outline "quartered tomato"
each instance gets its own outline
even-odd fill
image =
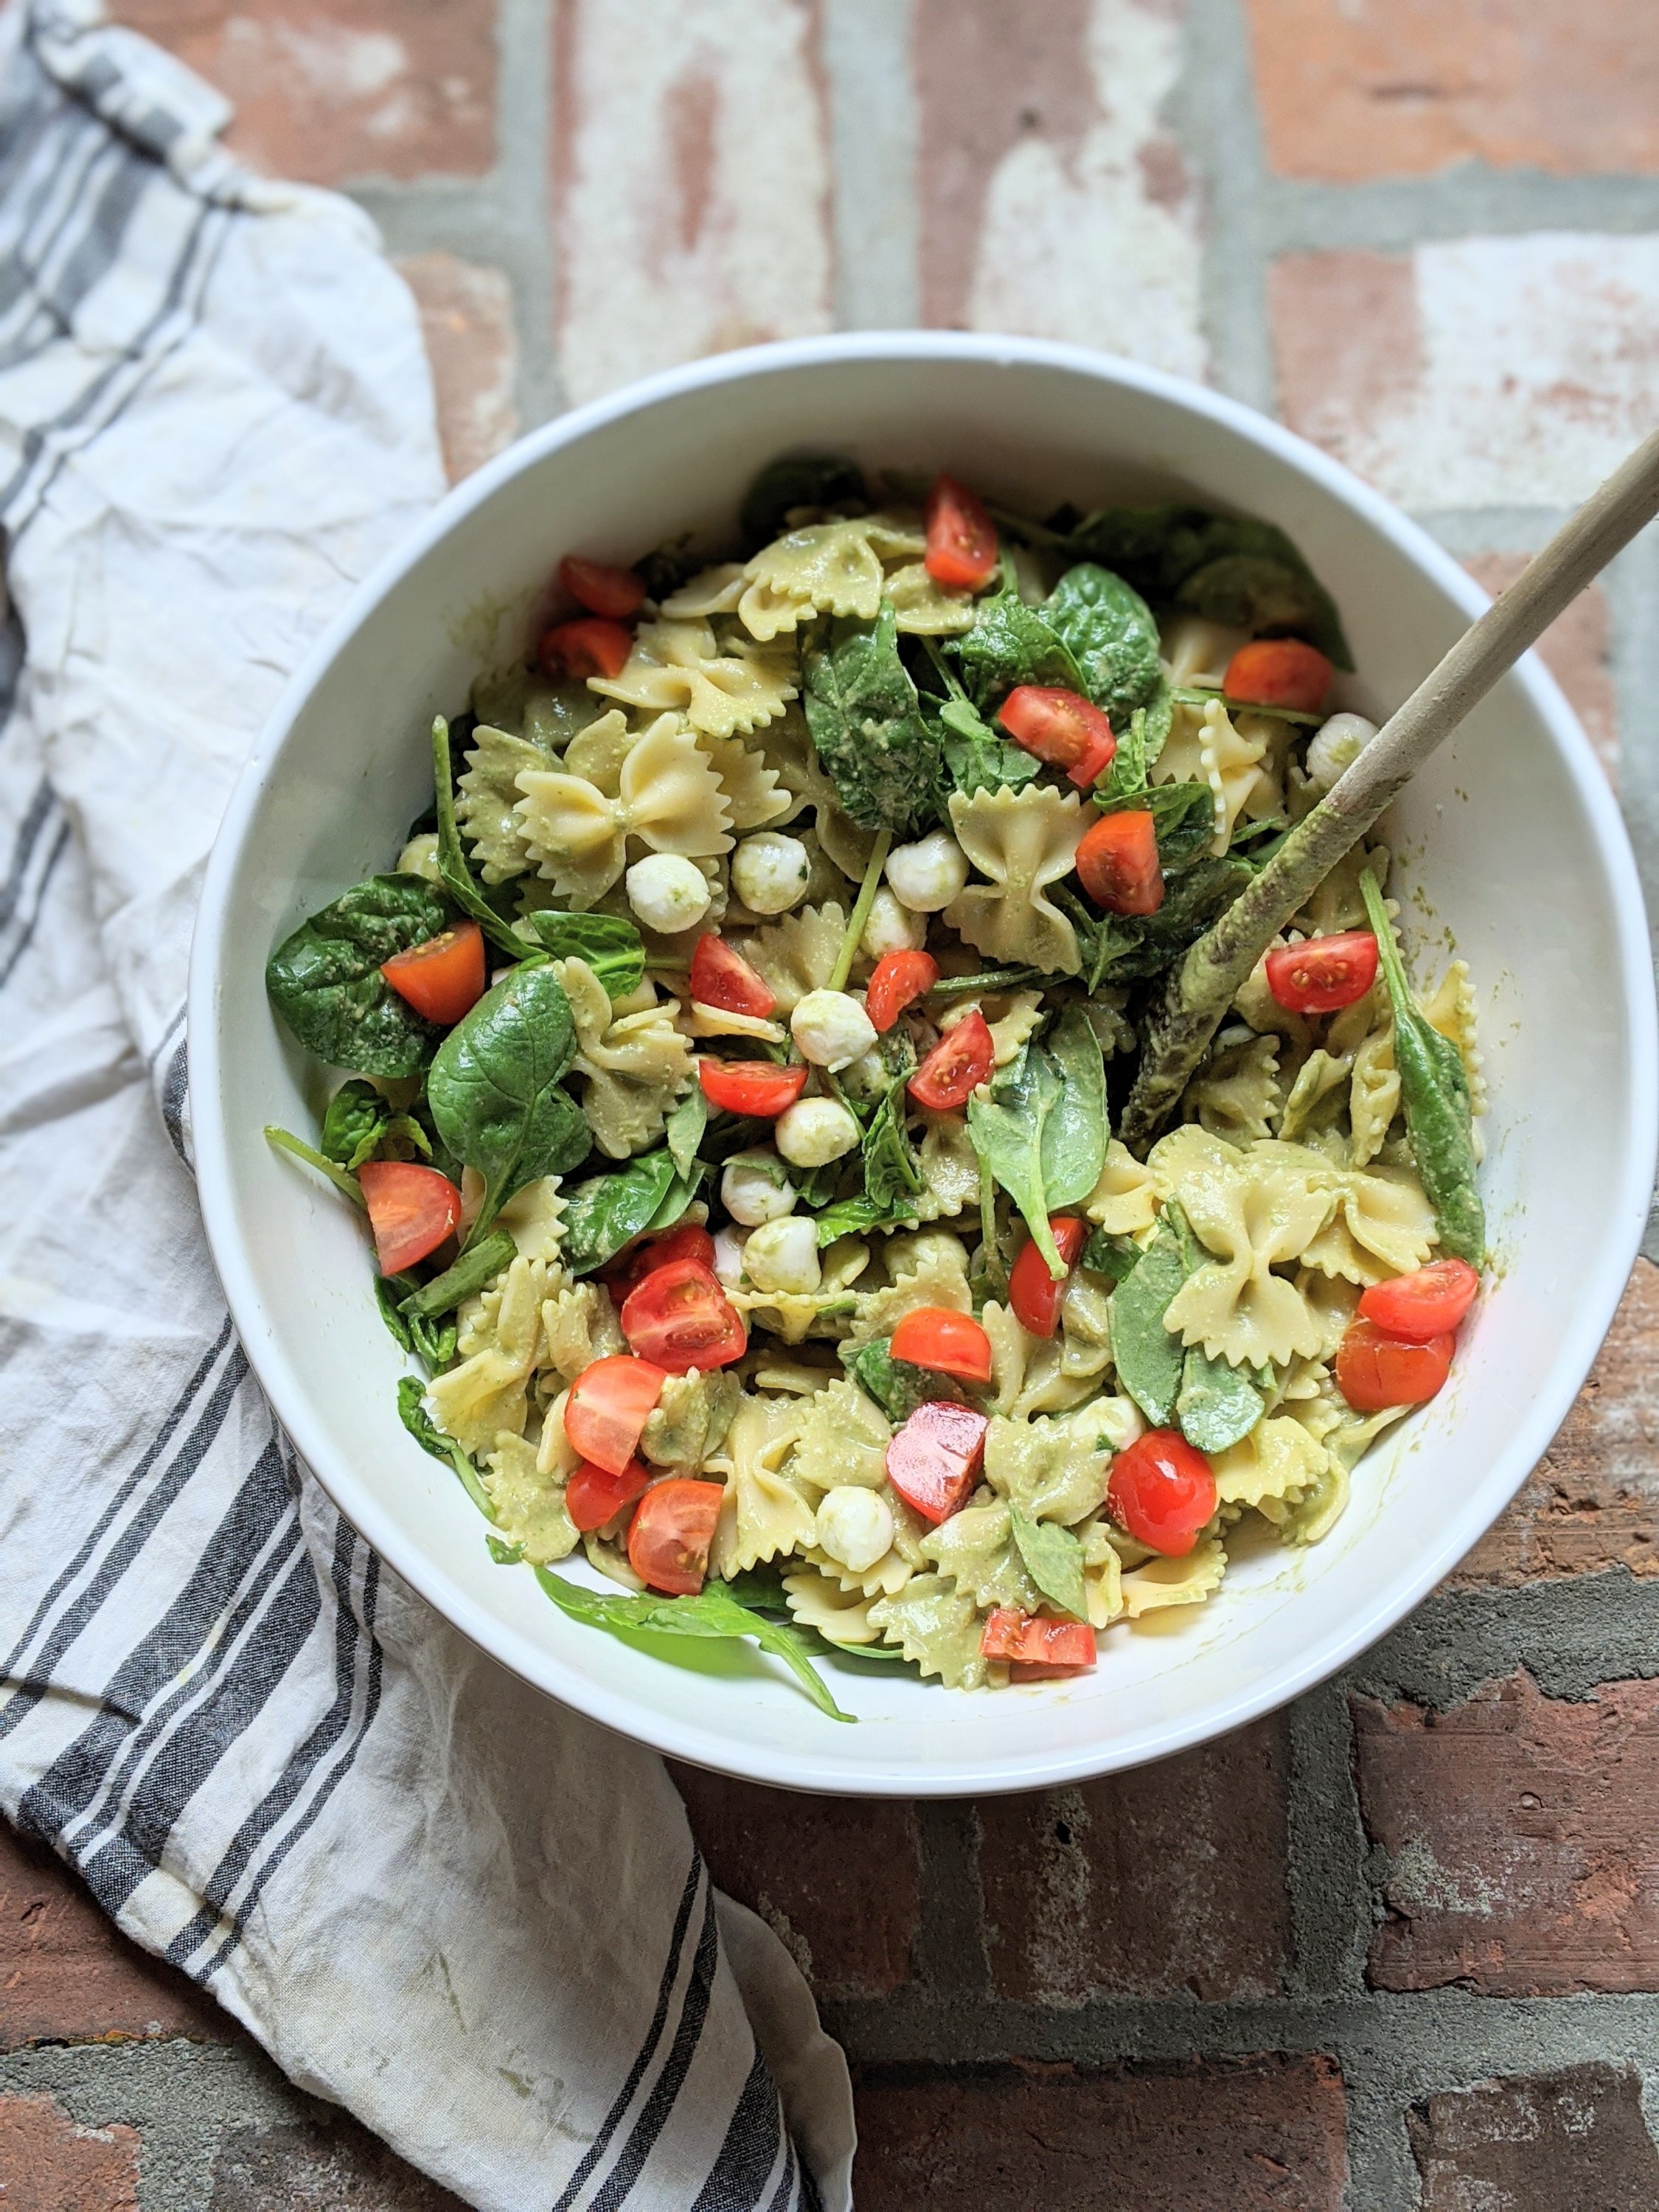
[[[1031,1680],[1065,1675],[1095,1666],[1097,1656],[1095,1635],[1088,1623],[1028,1614],[1012,1607],[998,1607],[988,1616],[981,1639],[981,1656],[1013,1662],[1019,1679]]]
[[[1297,639],[1255,640],[1239,648],[1231,659],[1222,680],[1224,696],[1240,702],[1280,707],[1316,713],[1323,703],[1333,674],[1332,662],[1315,647]]]
[[[983,1015],[976,1009],[943,1036],[925,1057],[906,1086],[908,1095],[917,1104],[933,1111],[961,1107],[976,1088],[990,1076],[994,1060],[994,1043]]]
[[[1066,1289],[1069,1271],[1076,1263],[1088,1238],[1089,1223],[1077,1216],[1055,1216],[1050,1218],[1048,1226],[1066,1271],[1058,1279],[1052,1276],[1046,1257],[1034,1240],[1028,1240],[1017,1257],[1009,1277],[1009,1302],[1017,1318],[1030,1333],[1042,1338],[1052,1338],[1058,1323],[1060,1301]]]
[[[1108,717],[1101,708],[1079,693],[1061,687],[1021,685],[1010,693],[997,713],[997,720],[1021,748],[1048,764],[1063,769],[1079,788],[1090,787],[1110,764],[1117,748]]]
[[[572,556],[561,562],[558,578],[565,591],[591,614],[617,622],[624,621],[637,611],[647,594],[643,580],[635,571]]]
[[[927,500],[924,518],[927,538],[925,564],[927,574],[944,588],[953,591],[977,591],[988,583],[998,568],[998,534],[986,509],[976,495],[950,476],[942,473],[935,479]]]
[[[901,1013],[922,997],[939,979],[938,961],[923,950],[906,950],[883,956],[876,963],[866,991],[866,1012],[878,1033],[884,1034],[891,1029]]]
[[[380,972],[388,985],[427,1020],[447,1026],[459,1022],[483,994],[486,985],[485,942],[478,922],[467,920],[431,939],[383,962]]]
[[[1335,1364],[1336,1382],[1343,1396],[1357,1412],[1368,1413],[1425,1402],[1437,1394],[1448,1377],[1455,1349],[1455,1336],[1449,1332],[1419,1342],[1385,1334],[1371,1321],[1358,1319],[1348,1327],[1338,1349]]]
[[[690,1259],[712,1270],[714,1258],[714,1240],[705,1228],[689,1222],[633,1245],[599,1272],[616,1301],[621,1302],[650,1273],[677,1260]]]
[[[696,1063],[701,1088],[710,1105],[748,1117],[775,1120],[799,1098],[806,1085],[809,1072],[805,1064],[785,1067],[763,1060],[725,1061],[700,1055]]]
[[[729,1364],[742,1356],[748,1344],[744,1323],[710,1267],[695,1258],[678,1258],[653,1269],[630,1291],[621,1309],[620,1322],[625,1339],[640,1357],[673,1374],[684,1374],[694,1367],[703,1371]]]
[[[617,677],[625,664],[633,644],[633,633],[620,622],[589,616],[556,624],[543,634],[538,649],[538,659],[544,673],[549,676],[564,675],[578,678]]]
[[[937,1525],[960,1509],[972,1493],[981,1466],[988,1417],[960,1403],[939,1401],[921,1405],[888,1443],[885,1462],[887,1475],[895,1490],[924,1519]]]
[[[1199,1534],[1214,1516],[1217,1507],[1217,1485],[1207,1459],[1173,1429],[1149,1431],[1117,1455],[1111,1463],[1105,1504],[1111,1517],[1138,1541],[1166,1556],[1184,1556],[1192,1551]]]
[[[566,1483],[565,1503],[570,1519],[580,1532],[586,1534],[603,1526],[644,1492],[652,1480],[652,1470],[636,1458],[630,1458],[620,1473],[612,1473],[585,1459]]]
[[[1358,1316],[1389,1336],[1423,1342],[1455,1331],[1467,1315],[1480,1289],[1480,1274],[1471,1264],[1461,1258],[1449,1257],[1366,1289],[1358,1301]]]
[[[564,1433],[573,1447],[586,1460],[612,1475],[622,1475],[635,1453],[646,1419],[656,1404],[669,1370],[663,1366],[623,1354],[607,1357],[592,1363],[578,1376],[567,1397],[563,1418]]]
[[[776,995],[764,978],[736,950],[714,933],[707,933],[699,937],[692,956],[689,980],[692,1000],[721,1010],[764,1019],[771,1015],[777,1005]]]
[[[1376,937],[1369,931],[1352,930],[1271,950],[1266,957],[1266,977],[1273,997],[1286,1011],[1303,1015],[1322,1015],[1353,1005],[1370,989],[1377,971],[1379,954]]]
[[[1091,897],[1104,910],[1127,915],[1149,915],[1157,912],[1164,902],[1164,890],[1153,815],[1142,810],[1126,810],[1105,814],[1085,831],[1076,854],[1076,872]]]
[[[970,1316],[950,1309],[927,1307],[913,1310],[902,1316],[893,1330],[889,1348],[892,1358],[969,1381],[988,1382],[992,1376],[992,1347],[985,1329]]]
[[[376,1245],[377,1263],[383,1275],[398,1274],[430,1255],[458,1228],[463,1206],[459,1189],[437,1170],[411,1163],[372,1160],[356,1171]]]
[[[695,1595],[701,1590],[706,1575],[709,1552],[725,1495],[720,1484],[674,1477],[653,1485],[643,1495],[629,1528],[628,1554],[630,1565],[649,1588],[672,1595]]]

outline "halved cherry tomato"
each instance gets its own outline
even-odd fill
[[[985,1329],[969,1315],[945,1308],[927,1307],[912,1310],[902,1316],[892,1333],[889,1348],[891,1358],[969,1381],[988,1382],[992,1375],[992,1347]]]
[[[776,994],[765,980],[736,950],[714,933],[707,933],[699,937],[692,956],[689,981],[692,1000],[721,1010],[764,1018],[770,1016],[777,1004]]]
[[[960,1403],[938,1400],[921,1405],[888,1443],[885,1462],[887,1475],[895,1490],[924,1519],[937,1525],[958,1510],[973,1492],[981,1463],[988,1421],[986,1416]]]
[[[383,1275],[398,1274],[430,1254],[456,1230],[461,1219],[462,1203],[459,1189],[437,1170],[415,1164],[389,1161],[367,1162],[356,1171],[375,1241],[378,1266]]]
[[[629,1292],[621,1310],[620,1322],[626,1340],[641,1358],[675,1375],[725,1366],[741,1357],[748,1346],[744,1323],[710,1267],[694,1258],[678,1258],[651,1270]]]
[[[924,517],[927,538],[925,565],[927,574],[945,588],[956,591],[977,591],[988,582],[999,565],[997,533],[987,510],[976,495],[952,477],[942,473],[934,481],[926,501]]]
[[[988,1025],[977,1008],[944,1035],[926,1056],[907,1085],[908,1093],[916,1103],[933,1111],[960,1107],[991,1073],[994,1059],[994,1045]]]
[[[567,1397],[563,1416],[564,1435],[581,1456],[612,1475],[622,1475],[635,1453],[646,1419],[656,1404],[668,1375],[665,1367],[623,1354],[606,1357],[591,1364],[576,1377]]]
[[[628,1532],[628,1554],[630,1565],[650,1589],[674,1595],[695,1595],[701,1590],[707,1571],[708,1558],[724,1498],[721,1484],[673,1477],[653,1485],[642,1497]]]
[[[678,1260],[690,1259],[712,1270],[714,1258],[714,1240],[705,1228],[689,1222],[632,1245],[599,1272],[615,1300],[622,1300],[652,1272]]]
[[[1389,1336],[1421,1342],[1457,1330],[1480,1290],[1480,1274],[1472,1265],[1461,1258],[1449,1257],[1366,1289],[1358,1303],[1358,1316]]]
[[[940,976],[937,960],[922,950],[907,950],[883,956],[875,966],[866,990],[866,1011],[877,1032],[884,1034],[891,1029],[901,1013],[933,988]]]
[[[599,1528],[643,1493],[652,1480],[652,1470],[637,1458],[630,1458],[620,1473],[611,1472],[586,1459],[568,1479],[565,1492],[566,1509],[577,1530],[585,1534]]]
[[[1149,811],[1127,810],[1108,813],[1088,828],[1076,853],[1076,872],[1090,896],[1106,911],[1131,915],[1148,915],[1157,912],[1164,902],[1164,889],[1153,817]]]
[[[1213,1474],[1206,1457],[1174,1430],[1160,1429],[1146,1432],[1115,1457],[1109,1472],[1106,1503],[1109,1516],[1136,1540],[1166,1556],[1184,1556],[1192,1551],[1200,1532],[1216,1514],[1217,1492]]]
[[[568,556],[560,563],[559,578],[564,590],[590,613],[614,621],[624,621],[637,611],[647,594],[643,580],[633,570],[598,562],[581,556]]]
[[[1336,1382],[1343,1396],[1357,1412],[1368,1413],[1425,1402],[1437,1394],[1448,1377],[1456,1343],[1453,1334],[1444,1333],[1422,1342],[1385,1334],[1369,1320],[1357,1320],[1349,1325],[1338,1348],[1335,1364]]]
[[[381,964],[380,972],[388,985],[428,1020],[447,1026],[458,1023],[483,994],[486,981],[485,942],[478,922],[468,920],[430,939],[395,955]]]
[[[544,673],[551,676],[561,674],[579,678],[617,677],[625,664],[633,644],[633,633],[619,622],[589,616],[553,625],[541,636],[537,657]]]
[[[766,1060],[724,1061],[702,1055],[696,1062],[701,1087],[710,1105],[750,1117],[775,1120],[802,1095],[810,1073],[805,1066],[782,1066]]]
[[[1380,957],[1376,936],[1369,931],[1352,930],[1271,950],[1266,957],[1266,976],[1271,994],[1279,1005],[1293,1013],[1318,1015],[1332,1012],[1356,1003],[1373,986]]]
[[[1048,1225],[1066,1271],[1057,1279],[1051,1275],[1048,1264],[1036,1240],[1028,1240],[1017,1257],[1009,1276],[1009,1302],[1018,1320],[1031,1334],[1046,1339],[1054,1337],[1069,1270],[1074,1266],[1088,1238],[1089,1223],[1077,1216],[1051,1216]]]
[[[998,712],[997,720],[1023,749],[1048,764],[1065,769],[1070,781],[1082,789],[1090,787],[1110,763],[1117,747],[1109,719],[1102,709],[1079,693],[1061,687],[1021,685],[1011,692]]]
[[[1237,701],[1316,712],[1324,701],[1333,674],[1332,663],[1321,651],[1303,641],[1288,638],[1255,640],[1239,648],[1229,662],[1223,678],[1224,694]]]
[[[1021,1679],[1031,1680],[1072,1674],[1095,1666],[1097,1652],[1094,1632],[1088,1623],[1030,1615],[1012,1607],[997,1607],[988,1615],[981,1638],[981,1656],[1013,1662],[1021,1670]]]

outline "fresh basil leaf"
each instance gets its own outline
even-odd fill
[[[324,1175],[358,1210],[366,1212],[366,1203],[356,1177],[291,1133],[274,1125],[267,1125],[263,1131],[268,1141]]]
[[[462,911],[478,922],[486,937],[515,961],[539,956],[533,944],[521,936],[495,908],[474,879],[461,842],[455,814],[449,723],[439,715],[431,726],[438,844],[434,860],[445,890]]]
[[[1055,1522],[1035,1521],[1017,1504],[1010,1504],[1011,1528],[1015,1544],[1028,1574],[1043,1596],[1063,1613],[1080,1620],[1087,1620],[1083,1545],[1070,1529]]]
[[[583,1181],[564,1194],[565,1211],[561,1256],[573,1275],[586,1276],[605,1264],[633,1239],[645,1232],[678,1180],[673,1158],[665,1148],[633,1159],[617,1170]]]
[[[1133,1269],[1140,1256],[1140,1248],[1133,1238],[1097,1229],[1093,1230],[1083,1250],[1081,1264],[1115,1283],[1121,1283]]]
[[[939,709],[941,749],[945,767],[955,789],[965,797],[1002,787],[1020,788],[1037,777],[1042,764],[1034,757],[994,732],[965,697],[947,700]]]
[[[428,1322],[453,1310],[463,1299],[481,1291],[517,1256],[517,1246],[508,1232],[500,1230],[465,1251],[454,1264],[419,1290],[401,1300],[398,1310],[413,1322]]]
[[[488,1231],[501,1206],[521,1187],[549,1173],[568,1173],[586,1158],[591,1135],[579,1106],[558,1084],[575,1056],[576,1039],[568,1000],[550,966],[517,968],[490,990],[447,1036],[433,1060],[428,1093],[435,1127],[447,1149],[484,1177],[484,1197],[467,1242],[475,1243]]]
[[[1196,1344],[1186,1352],[1182,1385],[1176,1401],[1176,1423],[1187,1441],[1205,1453],[1218,1453],[1240,1441],[1253,1430],[1264,1412],[1263,1398],[1247,1374],[1221,1359],[1212,1359]]]
[[[902,1425],[921,1404],[945,1400],[960,1401],[964,1395],[951,1377],[890,1357],[890,1338],[873,1339],[857,1347],[843,1345],[839,1354],[851,1378],[870,1396],[896,1426]]]
[[[858,511],[867,506],[867,491],[861,471],[849,458],[831,454],[786,456],[763,467],[750,484],[740,508],[739,522],[746,550],[752,553],[778,536],[786,528],[786,518],[794,508],[812,507]]]
[[[1041,611],[1048,625],[1071,653],[1081,672],[1085,694],[1108,714],[1115,732],[1127,723],[1135,710],[1147,707],[1164,684],[1158,627],[1144,598],[1124,580],[1093,562],[1079,562],[1062,576]]]
[[[1110,1311],[1114,1364],[1124,1389],[1153,1426],[1168,1426],[1173,1416],[1184,1376],[1185,1351],[1180,1339],[1165,1329],[1163,1316],[1188,1276],[1181,1243],[1167,1207],[1153,1237],[1133,1267],[1112,1294]]]
[[[267,989],[276,1011],[301,1045],[331,1065],[382,1077],[405,1078],[422,1073],[442,1035],[387,985],[380,970],[383,962],[440,934],[452,925],[452,908],[436,888],[419,875],[392,873],[371,878],[350,889],[301,924],[272,954],[266,969]]]
[[[486,1518],[493,1522],[495,1515],[477,1465],[457,1441],[439,1429],[422,1404],[424,1386],[419,1376],[405,1376],[399,1380],[397,1395],[399,1416],[405,1428],[425,1451],[452,1466],[471,1500]]]
[[[941,740],[922,715],[916,687],[898,654],[896,610],[884,600],[874,623],[838,622],[832,625],[829,648],[807,648],[804,660],[805,716],[817,753],[848,817],[865,829],[903,833],[933,820],[938,811]]]
[[[1057,686],[1081,692],[1085,688],[1083,675],[1067,647],[1039,611],[1026,606],[1014,586],[1012,565],[1005,562],[1003,583],[999,591],[977,601],[974,628],[952,641],[955,660],[966,690],[976,706],[984,713],[1022,684]]]
[[[319,1147],[326,1157],[352,1172],[374,1156],[374,1150],[392,1117],[386,1100],[374,1085],[361,1078],[351,1078],[334,1093],[324,1114]]]
[[[638,988],[644,974],[645,957],[640,930],[624,918],[597,914],[574,915],[544,909],[533,912],[526,919],[545,951],[554,958],[580,957],[589,966],[612,1000],[622,999]]]
[[[665,1127],[665,1142],[679,1175],[688,1176],[702,1140],[708,1120],[708,1102],[700,1085],[695,1085],[668,1116]]]

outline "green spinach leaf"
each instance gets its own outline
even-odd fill
[[[1212,1359],[1198,1344],[1188,1349],[1175,1410],[1178,1426],[1188,1442],[1206,1453],[1218,1453],[1240,1441],[1252,1431],[1264,1411],[1264,1400],[1246,1373],[1222,1359]]]
[[[808,647],[804,659],[805,716],[818,757],[848,816],[864,829],[904,833],[933,819],[939,809],[941,738],[923,716],[915,684],[898,653],[896,610],[885,600],[873,624],[840,621],[832,625],[829,647]]]
[[[486,1234],[501,1206],[522,1186],[549,1173],[568,1173],[586,1157],[592,1139],[581,1111],[559,1082],[574,1060],[577,1042],[568,1000],[550,966],[517,968],[485,994],[447,1037],[432,1063],[428,1093],[437,1132],[448,1150],[484,1178],[484,1198],[467,1242],[471,1244]]]
[[[597,914],[568,914],[546,909],[535,911],[526,919],[545,951],[554,958],[580,957],[592,969],[614,1001],[636,990],[644,975],[645,958],[641,937],[636,927],[624,918]]]
[[[1065,1272],[1049,1227],[1049,1215],[1081,1202],[1094,1188],[1104,1164],[1108,1134],[1104,1066],[1100,1042],[1081,1007],[1073,1006],[1062,1015],[1046,1048],[1032,1043],[992,1085],[988,1098],[977,1092],[968,1103],[969,1133],[982,1166],[1012,1197],[1056,1279]]]
[[[1187,1278],[1188,1270],[1171,1208],[1166,1208],[1153,1237],[1111,1297],[1111,1331],[1114,1362],[1122,1386],[1153,1426],[1168,1426],[1174,1415],[1183,1378],[1186,1356],[1181,1339],[1164,1328],[1164,1314]]]
[[[414,1322],[428,1322],[454,1309],[465,1298],[480,1291],[517,1257],[517,1246],[508,1231],[498,1231],[468,1248],[452,1267],[399,1302],[399,1310]]]
[[[995,732],[965,697],[947,700],[939,708],[940,743],[945,765],[954,788],[966,797],[1002,787],[1019,788],[1036,778],[1042,766],[1036,757]]]
[[[434,860],[446,891],[462,911],[478,922],[485,936],[515,961],[543,957],[534,944],[521,936],[491,902],[476,882],[464,851],[456,819],[449,730],[446,718],[436,716],[431,727],[438,843]]]
[[[1087,1620],[1083,1545],[1071,1529],[1054,1522],[1036,1521],[1015,1504],[1010,1509],[1012,1537],[1026,1571],[1042,1595],[1063,1613],[1080,1620]]]
[[[420,1377],[407,1375],[400,1379],[398,1387],[398,1408],[403,1425],[425,1451],[452,1466],[473,1503],[489,1521],[495,1520],[495,1513],[476,1463],[456,1440],[439,1429],[422,1404],[424,1386]]]
[[[914,1210],[884,1207],[866,1195],[857,1195],[826,1206],[816,1215],[815,1224],[820,1249],[844,1236],[863,1234],[878,1228],[896,1227],[916,1220]]]
[[[862,1154],[866,1199],[884,1216],[897,1212],[915,1218],[914,1196],[924,1188],[920,1163],[905,1127],[906,1097],[905,1079],[902,1076],[894,1080],[862,1136]]]
[[[366,1212],[366,1203],[356,1176],[289,1132],[274,1125],[265,1125],[264,1134],[271,1145],[303,1162],[329,1180],[358,1210]]]
[[[381,1093],[365,1079],[353,1077],[333,1094],[324,1114],[319,1148],[331,1160],[352,1172],[374,1156],[375,1148],[392,1118],[392,1110]]]
[[[830,453],[781,457],[762,470],[749,487],[740,510],[739,523],[746,550],[752,553],[783,532],[789,512],[804,507],[860,512],[868,504],[863,473],[850,459]]]
[[[665,1142],[680,1176],[688,1177],[708,1126],[708,1114],[707,1099],[699,1085],[695,1085],[667,1117],[665,1130]]]
[[[1026,606],[1015,586],[1012,564],[1005,559],[1002,586],[997,592],[977,601],[974,627],[952,642],[956,664],[968,694],[983,713],[1018,686],[1029,684],[1085,690],[1084,678],[1071,651],[1040,612]]]
[[[561,1255],[572,1274],[584,1277],[605,1264],[634,1238],[646,1232],[680,1180],[672,1157],[665,1148],[632,1159],[617,1170],[583,1181],[565,1194],[566,1210]],[[681,1200],[680,1212],[690,1198]]]
[[[1049,626],[1070,652],[1081,672],[1086,695],[1108,714],[1115,732],[1126,726],[1136,709],[1148,707],[1164,685],[1157,625],[1143,597],[1121,578],[1093,562],[1079,562],[1063,575],[1041,611]]]
[[[907,1362],[894,1360],[890,1354],[889,1338],[873,1339],[856,1347],[843,1345],[839,1354],[851,1377],[896,1426],[902,1425],[922,1404],[945,1400],[960,1402],[965,1395],[952,1379]]]
[[[1092,1231],[1082,1253],[1081,1265],[1119,1284],[1132,1273],[1140,1256],[1141,1248],[1130,1237],[1097,1228]]]
[[[302,1047],[331,1065],[381,1077],[406,1078],[422,1073],[442,1035],[386,984],[380,971],[382,963],[449,928],[453,910],[437,889],[419,875],[393,873],[368,878],[307,919],[273,952],[266,969],[267,990],[278,1013]]]

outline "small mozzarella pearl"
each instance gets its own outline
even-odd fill
[[[625,878],[627,896],[635,914],[647,927],[664,934],[675,934],[693,927],[707,915],[713,898],[708,881],[692,860],[672,854],[652,854],[629,868]]]
[[[811,864],[806,847],[799,839],[778,832],[763,831],[740,841],[731,860],[731,885],[736,895],[751,912],[768,915],[781,913],[798,904],[806,891]]]
[[[811,1098],[803,1099],[788,1108],[775,1125],[775,1142],[783,1158],[796,1166],[810,1169],[828,1164],[849,1152],[860,1141],[860,1127],[852,1114],[836,1099]]]
[[[808,993],[798,1003],[791,1016],[791,1033],[797,1046],[807,1060],[836,1072],[849,1066],[875,1045],[878,1034],[862,1005],[846,992],[820,990]]]
[[[1346,712],[1333,715],[1318,729],[1308,747],[1304,763],[1310,781],[1322,792],[1330,789],[1376,733],[1376,726],[1359,714]]]
[[[442,884],[437,860],[439,841],[436,832],[426,832],[410,839],[400,853],[397,864],[398,872],[415,874],[435,884]]]
[[[808,1294],[819,1289],[821,1276],[816,1225],[809,1216],[790,1216],[769,1222],[751,1231],[744,1249],[744,1266],[751,1283],[759,1291]]]
[[[738,1156],[726,1164],[721,1177],[720,1197],[726,1211],[738,1224],[752,1228],[788,1214],[793,1209],[797,1194],[782,1172],[781,1164],[774,1155]]]
[[[959,895],[968,881],[969,866],[965,854],[949,833],[940,829],[914,843],[897,847],[890,853],[885,866],[886,879],[899,903],[917,913],[931,913],[943,908]]]
[[[921,948],[926,943],[927,922],[925,915],[907,910],[890,890],[884,888],[877,892],[860,939],[860,950],[868,958],[878,961],[888,954]]]
[[[895,1522],[890,1505],[877,1491],[853,1486],[843,1486],[830,1489],[821,1500],[816,1514],[815,1532],[818,1547],[854,1573],[864,1573],[884,1556],[893,1542]]]
[[[720,1281],[728,1288],[735,1288],[740,1284],[744,1273],[744,1255],[749,1231],[727,1226],[720,1230],[714,1236],[714,1271]]]

